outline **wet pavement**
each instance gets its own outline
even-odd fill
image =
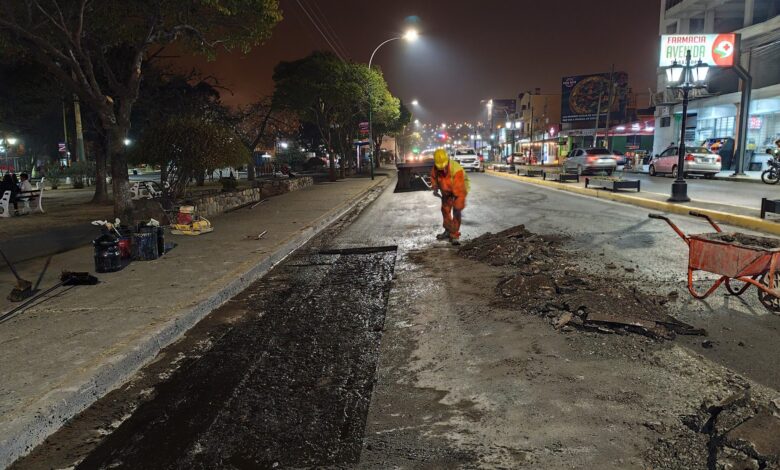
[[[780,388],[778,373],[780,318],[765,311],[753,294],[742,299],[718,295],[704,303],[690,299],[684,289],[687,248],[666,225],[649,220],[645,210],[474,173],[462,231],[465,239],[523,224],[535,233],[566,237],[572,263],[606,278],[618,277],[652,293],[678,292],[669,307],[681,320],[708,330],[712,348],[702,348],[702,338],[682,338],[664,343],[635,335],[555,331],[546,319],[493,303],[494,289],[508,272],[460,258],[449,244],[433,240],[440,223],[438,201],[428,192],[393,193],[390,187],[371,204],[350,215],[207,320],[200,326],[120,390],[110,394],[17,465],[17,469],[64,467],[81,462],[80,468],[98,468],[116,464],[129,468],[257,468],[329,466],[371,468],[707,468],[707,439],[690,435],[678,416],[695,412],[705,398],[725,398],[734,387],[748,385],[762,400]],[[711,232],[706,222],[678,217],[685,232]],[[397,251],[370,251],[366,247],[397,247]]]

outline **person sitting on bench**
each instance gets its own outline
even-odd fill
[[[18,215],[18,205],[17,196],[19,192],[19,187],[14,183],[12,175],[10,173],[6,173],[0,183],[0,198],[4,195],[6,191],[10,191],[10,201],[13,205],[15,213],[15,215]]]
[[[22,192],[29,192],[34,190],[31,183],[30,183],[28,174],[26,173],[21,173],[20,176],[19,190]]]

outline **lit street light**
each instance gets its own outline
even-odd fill
[[[413,42],[417,40],[419,36],[418,32],[414,29],[409,29],[404,35],[390,38],[381,43],[375,48],[370,57],[368,65],[369,70],[371,69],[374,56],[382,46],[392,41],[403,39],[409,42]],[[369,117],[369,135],[370,157],[370,169],[371,179],[374,180],[374,155],[375,153],[373,137],[372,108],[370,91],[370,86],[368,89]]]
[[[419,101],[416,99],[415,99],[411,101],[411,104],[414,106],[419,106]]]
[[[132,143],[131,139],[127,138],[126,137],[123,141],[123,144],[126,146],[128,146],[132,144]]]
[[[696,64],[691,65],[691,52],[689,48],[686,52],[685,65],[680,65],[675,61],[672,65],[666,68],[668,87],[682,90],[683,94],[681,124],[681,133],[678,152],[678,160],[676,168],[676,179],[672,184],[670,202],[687,202],[691,200],[687,194],[687,184],[684,178],[685,171],[685,144],[686,122],[690,90],[697,88],[706,88],[705,82],[709,66],[700,61]]]

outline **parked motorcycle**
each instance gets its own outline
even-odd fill
[[[777,184],[780,179],[780,161],[777,156],[766,161],[769,167],[770,168],[761,173],[761,177],[762,181],[766,184]]]

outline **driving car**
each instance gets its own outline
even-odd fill
[[[686,154],[684,158],[684,164],[683,175],[695,174],[711,180],[717,173],[721,171],[721,157],[717,154],[702,146],[686,147]],[[651,160],[648,168],[650,176],[654,176],[664,174],[671,174],[672,177],[677,177],[679,148],[675,146],[667,148],[662,153]]]
[[[609,150],[604,148],[586,148],[584,149],[575,149],[570,152],[564,164],[564,171],[579,174],[604,172],[610,176],[615,170],[617,166],[617,156]]]
[[[452,158],[460,164],[463,168],[467,170],[484,172],[484,164],[481,158],[473,148],[456,148],[452,153]]]
[[[616,157],[617,166],[618,165],[624,165],[626,164],[628,159],[626,155],[623,152],[616,150],[613,149],[612,152]]]

